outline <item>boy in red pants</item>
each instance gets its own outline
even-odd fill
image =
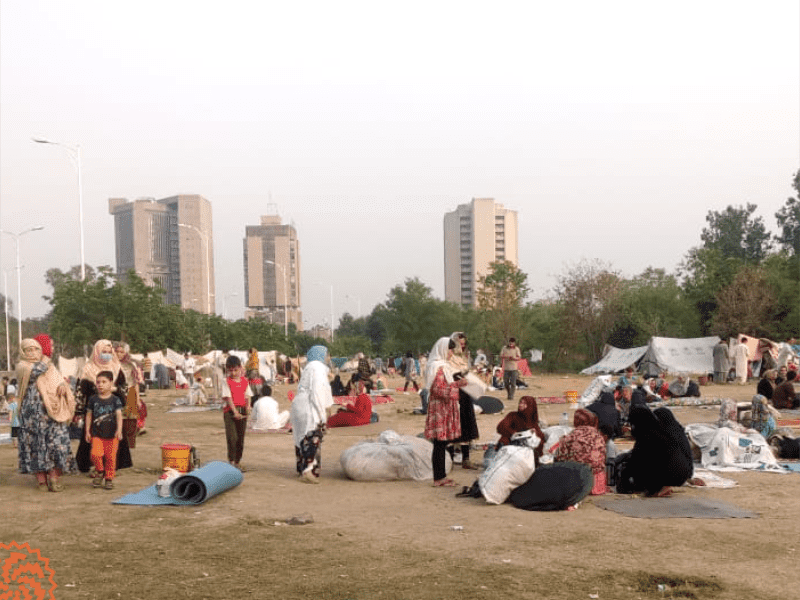
[[[119,443],[122,438],[122,431],[123,419],[122,413],[123,405],[121,399],[112,393],[114,376],[111,371],[100,371],[96,377],[97,394],[88,399],[85,420],[85,440],[91,444],[91,459],[97,473],[93,481],[93,487],[99,488],[104,486],[106,490],[113,490],[113,482],[116,466],[116,459]]]

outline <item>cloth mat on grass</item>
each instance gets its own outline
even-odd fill
[[[600,507],[629,517],[658,519],[663,518],[692,518],[711,519],[734,518],[758,518],[758,514],[738,507],[728,503],[706,498],[676,496],[665,498],[643,498],[636,496],[631,497],[609,496],[594,499],[593,502]]]
[[[174,480],[170,487],[170,497],[160,497],[155,484],[139,492],[128,494],[112,502],[114,504],[141,505],[197,505],[203,503],[212,497],[239,485],[243,480],[243,476],[240,470],[227,463],[219,461],[213,461],[196,470],[181,476]]]
[[[203,412],[208,411],[221,410],[222,406],[221,404],[213,404],[211,405],[193,405],[195,406],[185,405],[173,406],[166,412],[171,413],[182,413]]]
[[[384,404],[393,403],[394,399],[387,395],[369,395],[370,399],[373,405],[378,404]],[[340,405],[352,404],[356,402],[357,396],[334,396],[333,399],[335,404]]]

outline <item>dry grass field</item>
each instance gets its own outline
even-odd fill
[[[135,467],[121,472],[114,491],[94,490],[85,476],[66,477],[64,493],[38,493],[33,478],[16,473],[16,451],[9,445],[0,445],[0,543],[27,543],[50,562],[58,599],[290,598],[347,600],[471,598],[634,599],[688,598],[707,599],[782,599],[797,597],[800,581],[797,565],[800,540],[800,474],[728,473],[739,485],[731,489],[678,488],[676,494],[716,498],[760,514],[757,519],[635,519],[599,508],[591,496],[574,512],[536,513],[455,497],[456,491],[411,481],[363,483],[346,480],[339,464],[339,453],[356,442],[388,428],[413,435],[423,430],[424,417],[412,413],[419,396],[396,394],[394,403],[375,406],[381,422],[363,427],[331,430],[323,442],[322,484],[315,486],[301,484],[295,476],[293,443],[290,434],[247,434],[243,463],[247,470],[242,485],[196,507],[111,505],[112,499],[155,483],[161,464],[160,444],[169,442],[194,444],[201,461],[225,460],[225,442],[220,412],[166,413],[169,404],[182,394],[175,391],[151,391],[146,398],[149,407],[148,432],[133,451]],[[559,396],[568,390],[583,390],[592,379],[580,376],[538,375],[528,379],[531,388],[516,395]],[[748,400],[756,386],[705,386],[702,394]],[[718,408],[675,408],[682,423],[716,421]],[[482,438],[489,440],[501,415],[478,415]],[[542,405],[539,413],[552,424],[556,423],[565,405]],[[456,466],[451,475],[461,486],[473,483],[476,473]],[[291,526],[284,521],[297,515],[311,515],[311,524]],[[284,408],[288,406],[286,386],[279,386],[274,394]]]

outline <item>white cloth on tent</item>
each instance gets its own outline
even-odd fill
[[[657,375],[661,372],[673,373],[698,373],[703,374],[713,372],[713,347],[718,343],[720,338],[715,336],[700,338],[671,338],[655,337],[651,338],[647,351],[640,363],[640,371],[651,376]]]
[[[273,398],[269,396],[263,396],[254,403],[250,420],[250,426],[255,430],[266,430],[283,428],[289,422],[289,411],[279,411],[279,406],[277,401]]]
[[[326,409],[333,405],[333,399],[328,378],[328,366],[317,360],[308,363],[302,372],[298,384],[297,393],[292,403],[290,414],[295,446],[298,447],[305,436],[327,420]]]
[[[581,371],[582,375],[583,374],[616,373],[636,363],[645,355],[648,350],[648,346],[639,347],[628,349],[620,349],[606,344],[603,355],[599,362]]]

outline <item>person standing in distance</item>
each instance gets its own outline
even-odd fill
[[[507,345],[502,348],[500,356],[503,370],[503,378],[508,400],[513,400],[514,395],[516,388],[516,383],[518,372],[518,362],[521,358],[521,353],[519,349],[516,345],[516,341],[513,337],[508,340]]]

